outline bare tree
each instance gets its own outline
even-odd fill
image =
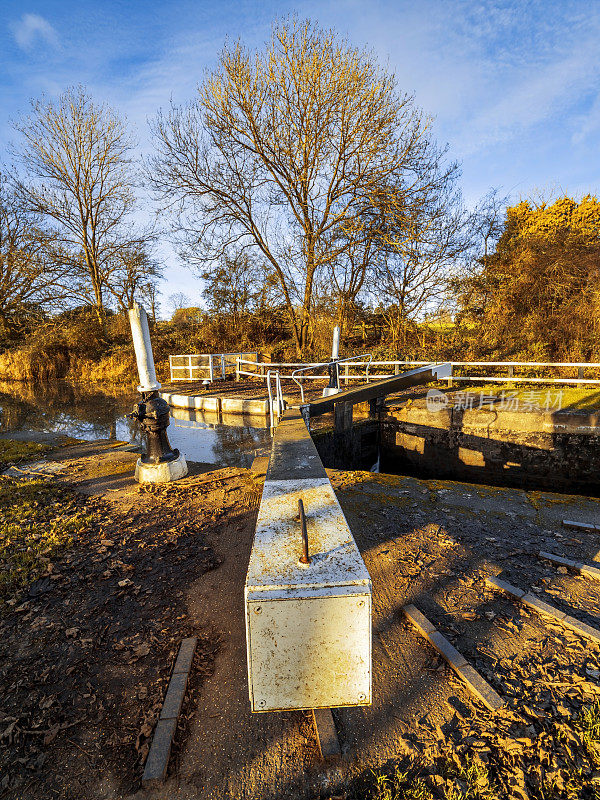
[[[472,229],[472,239],[475,250],[474,257],[487,259],[491,248],[495,245],[503,231],[509,197],[507,195],[501,196],[498,188],[493,188],[482,198],[471,215],[470,222]]]
[[[132,235],[131,214],[135,203],[131,156],[133,144],[122,120],[108,106],[96,104],[82,86],[66,90],[55,103],[46,99],[32,101],[32,113],[13,126],[21,134],[22,143],[14,152],[25,170],[26,182],[20,184],[21,193],[31,210],[53,224],[56,236],[64,252],[69,254],[72,268],[80,271],[84,290],[88,290],[100,322],[104,319],[105,288],[118,262],[116,255],[140,243],[140,234]]]
[[[298,353],[302,356],[308,344],[311,312],[318,275],[352,246],[352,239],[342,233],[382,184],[410,183],[412,166],[427,143],[429,122],[416,107],[411,96],[397,92],[394,77],[380,69],[371,54],[354,48],[308,21],[302,23],[292,20],[276,24],[266,50],[252,56],[240,43],[224,47],[218,68],[198,90],[195,100],[183,108],[172,107],[169,113],[159,115],[153,127],[157,153],[150,165],[150,176],[165,201],[178,207],[180,229],[188,257],[201,265],[220,260],[230,247],[257,249],[277,275],[292,326]]]
[[[52,309],[68,295],[64,287],[68,270],[56,250],[56,244],[52,236],[42,228],[40,218],[24,207],[12,183],[5,174],[0,173],[0,324],[3,329],[7,328],[12,320],[18,321],[24,314]]]
[[[228,316],[234,328],[239,327],[245,317],[251,313],[265,312],[277,306],[276,282],[272,272],[263,263],[252,260],[246,251],[239,254],[225,255],[221,263],[205,270],[202,274],[205,285],[203,292],[209,311],[218,314]]]
[[[122,311],[126,311],[133,307],[134,300],[137,296],[149,299],[156,296],[149,288],[155,286],[162,275],[162,269],[158,262],[153,259],[143,244],[128,249],[122,248],[115,253],[114,258],[116,263],[111,271],[110,280],[107,285],[109,291]]]
[[[153,321],[156,322],[159,305],[158,298],[160,294],[160,291],[156,282],[152,280],[139,285],[139,295],[145,306],[150,308],[150,313]]]
[[[449,283],[468,253],[471,243],[470,219],[462,204],[462,199],[456,188],[458,173],[455,165],[445,166],[442,153],[432,146],[427,170],[429,181],[423,183],[418,191],[408,198],[394,188],[382,191],[380,200],[370,212],[374,217],[372,234],[376,240],[377,257],[369,266],[368,285],[369,293],[380,304],[395,346],[403,342],[406,326],[426,312],[430,313],[446,294]]]
[[[178,292],[170,295],[167,302],[172,315],[173,316],[179,311],[192,306],[192,302],[186,294],[182,292]]]

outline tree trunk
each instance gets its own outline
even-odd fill
[[[298,354],[301,361],[304,357],[309,343],[310,319],[314,275],[316,267],[314,255],[314,245],[310,237],[307,242],[307,271],[303,303],[301,310],[300,337],[300,349]]]

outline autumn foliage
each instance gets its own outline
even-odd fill
[[[472,355],[483,358],[522,357],[529,360],[570,361],[599,360],[600,295],[598,290],[600,262],[600,202],[588,194],[580,202],[565,196],[549,204],[523,201],[507,209],[505,224],[494,253],[480,260],[478,269],[455,284],[460,310],[458,317],[459,327],[471,342]]]

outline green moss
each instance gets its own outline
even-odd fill
[[[74,497],[58,486],[48,481],[39,479],[22,481],[0,476],[0,610],[9,601],[14,601],[29,584],[47,571],[50,561],[71,545],[75,538],[86,529],[91,517],[82,513],[78,508]]]
[[[32,442],[25,442],[8,439],[0,439],[0,466],[4,466],[36,456],[38,456],[52,449],[50,445],[43,444]]]
[[[572,507],[579,498],[570,495],[550,493],[538,491],[530,491],[526,493],[529,500],[536,510],[539,510],[543,507],[559,506],[563,505]],[[585,497],[586,502],[592,502],[596,499]]]

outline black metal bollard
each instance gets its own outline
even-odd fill
[[[178,449],[171,449],[166,430],[170,423],[169,414],[169,404],[159,395],[157,390],[146,392],[142,392],[142,400],[135,404],[133,412],[129,416],[139,421],[146,439],[146,453],[140,457],[143,464],[157,464],[176,460],[180,454]]]
[[[338,359],[331,359],[327,367],[329,378],[328,389],[339,389],[339,374]]]

